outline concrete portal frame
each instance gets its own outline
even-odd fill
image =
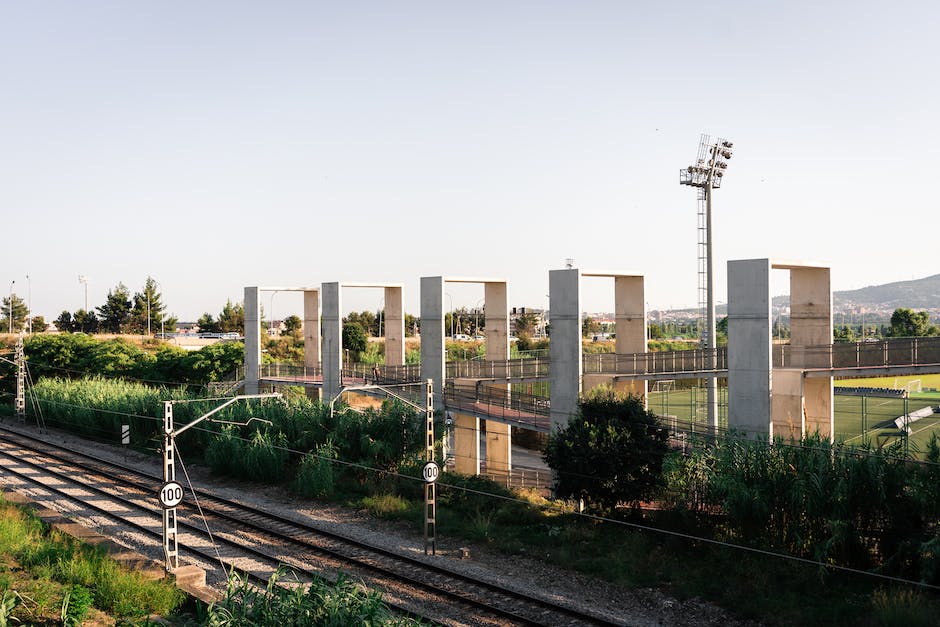
[[[319,366],[320,358],[320,321],[319,288],[307,287],[267,287],[253,286],[244,288],[245,346],[244,368],[245,372],[245,394],[257,394],[259,390],[261,358],[261,313],[260,292],[303,292],[304,296],[303,322],[304,326],[304,359],[305,367],[312,369]]]
[[[616,333],[615,354],[647,353],[647,318],[644,275],[609,271],[582,271],[576,268],[549,271],[549,288],[551,331],[550,353],[551,369],[551,430],[564,428],[576,411],[581,393],[603,384],[613,385],[616,389],[646,398],[648,383],[644,380],[620,382],[615,374],[583,375],[583,364],[581,300],[581,277],[613,278],[615,291],[615,327]]]
[[[342,370],[343,366],[341,298],[343,288],[384,289],[385,364],[391,366],[405,365],[403,286],[399,283],[330,282],[322,284],[323,348],[323,387],[324,401],[327,402],[337,396],[342,390]]]
[[[728,261],[728,385],[729,403],[728,426],[752,438],[798,439],[817,432],[823,437],[832,440],[834,432],[832,377],[806,377],[806,369],[831,368],[827,351],[806,351],[807,347],[832,345],[832,304],[830,267],[819,264],[753,259]],[[774,368],[772,357],[772,322],[770,276],[773,269],[789,270],[790,276],[790,301],[791,317],[790,364],[785,368]]]
[[[435,410],[443,409],[443,392],[446,374],[445,364],[444,305],[445,283],[471,283],[484,285],[484,315],[486,346],[485,360],[505,362],[509,359],[509,309],[508,284],[506,279],[433,276],[421,278],[421,379],[433,381]],[[479,418],[474,415],[454,413],[455,471],[467,474],[480,474]],[[487,471],[497,474],[508,473],[511,469],[511,431],[508,425],[488,421],[486,433],[487,453]],[[464,385],[476,389],[477,380],[470,379],[454,381],[457,386]]]

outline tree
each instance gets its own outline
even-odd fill
[[[843,325],[839,327],[834,328],[834,341],[839,342],[854,342],[858,340],[854,329],[847,325]]]
[[[100,322],[94,312],[87,312],[83,309],[78,309],[72,317],[72,331],[93,334],[98,332],[100,328]]]
[[[363,311],[361,312],[352,312],[344,319],[344,323],[353,323],[357,324],[370,335],[376,336],[380,335],[378,329],[378,318],[375,313],[368,311]]]
[[[515,327],[516,335],[521,336],[523,335],[530,336],[534,333],[538,320],[537,316],[535,314],[526,312],[518,315],[515,319],[514,325]]]
[[[162,301],[162,296],[158,290],[156,281],[148,276],[142,292],[134,293],[133,304],[130,320],[131,331],[137,333],[145,333],[148,329],[148,315],[149,317],[149,328],[152,333],[154,329],[160,330],[162,321],[165,328],[165,307]]]
[[[280,334],[284,336],[299,336],[302,329],[302,320],[296,315],[291,315],[283,320],[284,329]]]
[[[216,333],[220,332],[219,324],[210,313],[206,312],[197,320],[197,326],[199,331],[205,333]]]
[[[938,334],[938,327],[929,323],[929,314],[927,311],[915,312],[908,308],[897,308],[892,314],[889,327],[886,334],[892,337],[918,337],[933,336]]]
[[[114,289],[109,291],[105,304],[97,308],[102,330],[112,333],[120,333],[124,331],[130,319],[132,305],[128,288],[123,283],[119,283]]]
[[[593,336],[601,331],[601,324],[589,316],[586,316],[582,322],[582,336],[585,337]]]
[[[343,348],[350,351],[352,361],[358,361],[360,353],[366,350],[368,343],[368,337],[364,329],[357,322],[348,322],[343,325],[342,336],[342,342]]]
[[[45,331],[48,325],[47,324],[44,317],[40,315],[37,315],[32,318],[30,325],[32,333],[40,333]]]
[[[22,330],[26,327],[27,316],[29,312],[25,302],[14,293],[9,296],[2,299],[2,318],[0,318],[0,332],[7,333],[11,328],[10,319],[12,314],[12,332],[18,332]]]
[[[610,512],[620,503],[636,504],[652,495],[661,482],[662,464],[668,449],[667,442],[668,432],[653,413],[645,409],[641,399],[633,396],[620,398],[609,388],[603,388],[579,402],[579,412],[564,429],[550,434],[544,455],[545,462],[555,471],[555,492],[558,497],[584,499],[599,510]]]
[[[74,331],[74,325],[71,313],[64,309],[53,323],[60,332],[70,332]]]
[[[404,314],[404,322],[405,332],[406,336],[411,337],[415,335],[419,332],[420,324],[420,320],[413,315],[408,313]]]
[[[245,322],[244,307],[240,304],[233,304],[229,299],[218,318],[219,331],[226,333],[234,332],[244,335]]]

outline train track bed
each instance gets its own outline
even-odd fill
[[[471,560],[456,559],[457,546],[439,537],[439,556],[424,557],[421,538],[399,533],[401,525],[387,524],[344,509],[305,502],[271,487],[238,485],[213,479],[196,466],[188,468],[224,561],[263,578],[281,561],[302,572],[312,566],[329,579],[341,571],[383,590],[389,603],[448,624],[540,624],[563,625],[598,624],[720,624],[722,611],[702,602],[690,609],[654,590],[628,591],[550,567],[533,560],[482,554],[475,548]],[[123,453],[120,449],[58,434],[39,436],[76,451],[92,447],[97,458],[126,466],[126,470],[109,469],[111,487],[108,491],[129,500],[132,505],[109,505],[104,508],[139,508],[129,515],[135,520],[144,519],[149,508],[152,522],[142,524],[160,532],[156,494],[160,464],[157,454]],[[101,512],[81,512],[78,505],[61,503],[58,496],[50,506],[155,559],[162,560],[162,546],[158,536],[146,538],[142,530],[122,527]],[[209,582],[219,587],[225,578],[200,527],[203,523],[191,509],[180,509],[180,521],[193,526],[180,528],[181,556],[207,570]],[[93,503],[105,497],[88,494],[97,463],[75,459],[67,463],[46,459],[42,464],[62,473],[55,483],[65,483],[69,475],[82,475],[83,485],[66,487],[72,491],[85,491],[84,499]],[[454,610],[456,599],[452,595],[494,603],[503,609],[492,614],[477,604]],[[510,588],[526,596],[537,590],[547,606],[520,599],[517,594],[497,588]],[[362,539],[377,550],[351,545],[329,532]],[[0,442],[6,450],[19,438],[12,433],[0,430]],[[13,427],[24,436],[36,436],[36,429]],[[433,592],[419,584],[437,585],[446,592]],[[191,553],[191,547],[206,549],[202,557]],[[398,581],[401,575],[413,580],[408,585]],[[378,572],[387,567],[397,575]],[[347,560],[355,558],[360,563],[352,566]],[[427,570],[426,563],[443,569]],[[566,611],[551,605],[560,605],[574,610]],[[186,508],[194,504],[189,496]],[[148,476],[141,480],[138,470]],[[5,484],[9,473],[2,472]],[[132,486],[143,481],[144,487]]]

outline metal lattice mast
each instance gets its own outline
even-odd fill
[[[714,271],[711,203],[713,190],[719,188],[731,154],[732,142],[719,138],[713,141],[710,136],[703,134],[700,141],[696,163],[680,171],[680,184],[698,187],[698,227],[699,239],[698,253],[699,306],[704,305],[705,328],[701,331],[701,347],[705,352],[707,369],[715,370],[717,366],[717,343],[715,314]],[[716,378],[712,376],[706,380],[708,424],[715,430],[718,426],[718,399]]]
[[[425,554],[436,554],[436,486],[434,481],[425,481],[425,513],[424,520]],[[425,461],[429,464],[434,464],[434,438],[433,381],[428,379],[426,385],[426,407],[425,411],[426,423],[426,444]]]
[[[707,201],[705,191],[702,187],[697,190],[698,202],[698,301],[699,316],[697,324],[697,335],[701,338],[706,327],[707,310],[708,280],[709,271],[708,262],[708,240],[709,234],[707,226]]]
[[[22,336],[17,341],[15,348],[15,362],[17,371],[16,378],[16,393],[14,406],[15,410],[15,415],[20,423],[25,423],[26,416],[25,389],[25,378],[26,368],[24,346]]]

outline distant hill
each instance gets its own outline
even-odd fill
[[[837,291],[833,293],[834,306],[838,307],[855,306],[862,306],[877,309],[887,309],[892,310],[899,307],[905,307],[915,309],[940,309],[940,273],[926,278],[896,282],[845,291]],[[785,306],[789,300],[789,296],[778,296],[773,298],[773,305],[778,306]]]
[[[940,308],[940,274],[924,278],[866,287],[855,290],[834,292],[834,302],[844,305],[880,306],[887,309],[893,309],[899,307],[906,307],[914,309],[931,309]]]

